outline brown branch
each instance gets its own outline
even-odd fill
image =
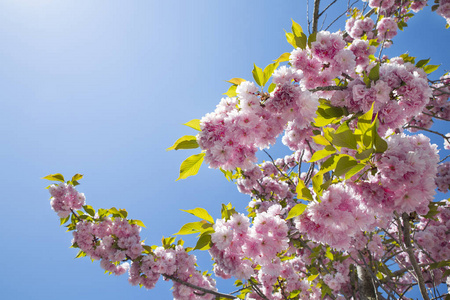
[[[226,294],[225,294],[217,292],[201,287],[195,285],[184,281],[176,277],[170,275],[164,274],[163,275],[163,276],[174,281],[186,286],[197,290],[202,292],[229,299],[236,299],[238,298],[232,295]]]
[[[311,92],[322,91],[329,91],[340,90],[344,90],[348,88],[345,86],[325,86],[323,87],[319,87],[312,89],[308,90]]]
[[[313,23],[312,28],[312,33],[317,32],[318,22],[319,16],[319,12],[320,0],[314,0],[314,8],[312,22]]]
[[[419,285],[419,288],[424,300],[430,300],[425,285],[421,270],[414,255],[413,250],[411,243],[410,229],[409,216],[406,212],[402,214],[403,226],[403,233],[404,243],[406,247],[405,251],[408,255]]]

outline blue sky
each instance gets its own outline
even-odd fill
[[[283,29],[290,30],[291,18],[306,28],[305,1],[96,1],[0,0],[0,96],[0,160],[2,168],[0,172],[1,198],[0,238],[3,260],[0,284],[5,299],[80,299],[105,299],[109,297],[143,299],[171,299],[170,284],[160,282],[155,289],[149,291],[128,285],[126,276],[117,277],[104,275],[97,262],[92,263],[87,259],[74,259],[77,251],[69,248],[72,235],[64,230],[49,204],[48,182],[39,178],[52,173],[63,173],[67,178],[76,173],[84,174],[79,190],[85,193],[88,204],[96,208],[113,206],[127,209],[131,218],[143,220],[147,227],[140,233],[149,245],[160,244],[161,237],[173,234],[184,224],[196,219],[180,210],[203,206],[215,217],[219,217],[221,203],[231,202],[242,211],[249,199],[238,193],[234,185],[226,181],[221,172],[202,167],[198,176],[175,182],[181,161],[196,151],[165,151],[178,137],[195,132],[181,124],[212,111],[230,84],[224,81],[234,77],[250,79],[253,63],[264,67],[281,54],[293,50],[285,40]],[[450,31],[444,29],[445,19],[423,11],[410,21],[410,27],[397,37],[389,55],[398,55],[407,51],[420,58],[432,57],[432,64],[442,64],[441,70],[450,69],[448,54]],[[207,254],[199,261],[203,270],[210,268]],[[344,29],[343,20],[334,25],[333,30]],[[231,291],[231,287],[221,284],[224,293]],[[342,7],[332,13],[342,13]]]

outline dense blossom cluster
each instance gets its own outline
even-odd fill
[[[273,78],[279,84],[266,100],[262,100],[257,88],[252,82],[243,82],[237,88],[238,97],[228,98],[223,98],[217,107],[214,113],[208,114],[200,120],[202,129],[197,138],[198,142],[202,149],[206,150],[205,160],[211,167],[216,168],[220,167],[226,170],[231,170],[237,167],[249,170],[257,160],[255,154],[258,147],[262,149],[276,142],[277,136],[283,132],[287,122],[295,122],[299,126],[304,127],[313,120],[318,103],[317,98],[313,97],[310,92],[304,90],[296,83],[301,74],[283,66]]]
[[[63,183],[58,185],[54,185],[54,184],[49,187],[49,191],[52,197],[50,203],[53,210],[57,213],[59,217],[64,218],[68,217],[71,213],[72,210],[80,209],[85,203],[85,197],[83,193],[79,193],[73,186],[68,184]]]
[[[140,255],[143,250],[139,234],[141,228],[136,225],[130,225],[126,219],[117,219],[113,220],[106,218],[97,223],[85,221],[77,222],[76,229],[73,233],[74,238],[73,243],[77,245],[81,250],[93,259],[101,259],[101,265],[104,269],[117,275],[123,274],[128,268],[128,262],[121,265],[116,265],[113,263],[124,261],[127,259],[135,259]]]
[[[281,270],[281,261],[277,254],[287,249],[289,244],[288,233],[288,227],[285,220],[278,215],[284,213],[280,205],[274,205],[266,212],[258,214],[253,223],[253,227],[249,228],[250,223],[248,218],[241,214],[235,214],[227,221],[218,220],[214,226],[215,232],[210,236],[214,245],[210,250],[211,256],[215,259],[216,263],[215,269],[216,275],[227,278],[233,276],[242,280],[247,280],[257,272],[254,268],[258,265],[262,266],[257,275],[262,279],[269,275],[275,279]],[[266,287],[272,287],[272,283]]]
[[[152,289],[155,285],[161,275],[166,276],[173,276],[182,281],[210,290],[216,291],[214,280],[209,276],[203,275],[196,270],[196,258],[192,255],[188,255],[184,248],[179,245],[172,249],[166,249],[162,247],[157,247],[152,254],[143,256],[138,259],[133,261],[129,270],[130,275],[129,282],[133,285],[142,285],[148,289]],[[215,299],[214,295],[208,294],[204,295],[198,293],[193,289],[174,281],[173,290],[174,299],[192,300],[203,299]]]
[[[401,213],[405,212],[409,213],[416,211],[420,214],[426,214],[428,211],[428,204],[432,201],[435,194],[436,185],[434,179],[436,175],[439,158],[436,145],[430,145],[429,138],[421,134],[413,136],[397,135],[390,137],[388,141],[389,147],[387,151],[383,153],[377,163],[378,173],[376,176],[377,181],[385,188],[389,189],[393,194],[393,203],[384,202],[384,206]]]
[[[308,205],[308,209],[296,220],[296,226],[299,231],[304,234],[310,239],[317,242],[325,243],[336,249],[349,249],[351,240],[358,232],[365,231],[370,231],[374,229],[375,217],[367,212],[354,192],[343,184],[337,184],[330,187],[321,197],[321,202],[313,202]]]

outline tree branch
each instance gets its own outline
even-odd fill
[[[312,32],[317,32],[318,22],[319,16],[319,12],[320,0],[315,0],[314,3],[314,8],[312,21],[313,25],[312,28]]]
[[[403,226],[403,233],[404,243],[406,247],[405,251],[407,252],[409,258],[418,282],[420,291],[422,295],[424,300],[430,300],[425,286],[424,281],[421,270],[414,255],[413,250],[411,243],[410,229],[409,216],[406,212],[402,214]]]
[[[225,294],[217,292],[201,287],[195,285],[184,281],[176,277],[169,275],[163,274],[163,276],[174,281],[191,288],[198,290],[202,292],[229,299],[236,299],[238,298],[232,295],[226,294]]]

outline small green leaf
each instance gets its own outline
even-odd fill
[[[323,190],[322,186],[323,182],[323,173],[319,173],[321,172],[318,173],[312,177],[313,189],[316,194],[320,196],[321,194],[322,196],[322,190]]]
[[[268,88],[268,93],[270,93],[276,88],[276,84],[275,83],[271,83]]]
[[[384,139],[380,137],[376,129],[376,127],[374,127],[373,131],[374,137],[375,141],[374,139],[375,152],[377,153],[381,153],[385,152],[388,148],[388,144],[387,143]]]
[[[316,136],[312,136],[313,141],[317,144],[326,146],[330,145],[330,143],[324,136],[320,135],[314,135]]]
[[[197,174],[202,163],[203,162],[205,153],[201,153],[199,154],[193,155],[189,157],[185,160],[182,163],[180,167],[180,174],[176,181],[182,179],[184,179],[190,176],[196,175]]]
[[[421,60],[416,63],[416,67],[419,68],[423,67],[429,63],[430,62],[430,58],[428,59]]]
[[[293,34],[296,36],[300,36],[303,32],[302,27],[297,23],[293,20],[291,18],[292,24],[292,26],[291,26]]]
[[[332,154],[336,153],[336,149],[331,145],[327,145],[324,149],[316,151],[312,156],[309,162],[314,162],[322,159]]]
[[[187,212],[193,215],[209,222],[212,224],[214,224],[214,220],[212,217],[205,209],[201,208],[194,208],[196,209],[186,210],[181,209],[181,211]]]
[[[280,63],[282,62],[289,61],[290,55],[290,54],[291,53],[287,52],[279,56],[279,58],[274,61]]]
[[[303,199],[309,201],[313,201],[313,199],[312,195],[310,191],[305,185],[303,181],[304,180],[299,179],[298,183],[296,187],[297,199]]]
[[[233,78],[227,81],[228,82],[234,85],[239,85],[241,83],[246,81],[245,79],[239,78]]]
[[[348,155],[343,154],[340,158],[336,165],[335,172],[334,170],[334,175],[339,177],[340,176],[347,173],[349,171],[355,167],[358,163],[354,158]]]
[[[298,203],[293,207],[292,208],[289,212],[287,217],[286,220],[293,218],[302,214],[307,207],[307,205],[302,203]]]
[[[229,220],[232,215],[236,213],[235,209],[233,208],[231,203],[226,204],[228,205],[222,204],[221,213],[221,215],[222,219],[227,220]]]
[[[427,65],[423,67],[423,68],[425,72],[425,73],[429,74],[435,71],[439,68],[440,65]]]
[[[365,166],[365,164],[359,163],[356,165],[348,171],[346,172],[345,177],[346,180],[350,179],[352,177],[362,170]]]
[[[83,175],[82,174],[78,174],[78,173],[74,175],[71,180],[73,182],[77,181],[83,178]]]
[[[255,63],[252,71],[253,77],[255,81],[258,85],[262,87],[265,83],[264,74],[261,68],[257,67]]]
[[[65,218],[60,218],[60,226],[64,224],[70,219],[70,215],[69,215]]]
[[[375,81],[376,82],[379,78],[379,71],[380,65],[378,62],[370,71],[368,76],[371,81]]]
[[[197,233],[202,231],[202,225],[203,225],[202,221],[197,221],[199,222],[193,222],[184,224],[177,233],[173,234],[176,235],[185,235]]]
[[[62,175],[58,173],[56,174],[54,174],[48,175],[40,179],[46,179],[52,181],[56,181],[65,182],[63,175]]]
[[[86,205],[82,207],[84,208],[84,209],[86,213],[87,213],[93,217],[95,216],[95,208],[94,210],[91,206],[87,205]]]
[[[198,131],[201,131],[200,123],[200,119],[194,119],[184,124],[183,125],[187,126],[194,129]]]
[[[332,139],[332,144],[339,147],[345,147],[351,149],[357,149],[357,145],[356,138],[352,131],[351,131],[346,123],[344,123],[333,133],[331,133]]]
[[[80,249],[75,258],[79,258],[87,256],[86,255],[86,253],[81,250]]]
[[[231,85],[233,86],[230,86],[227,92],[223,94],[226,95],[231,98],[232,97],[238,96],[237,95],[236,91],[237,87],[236,85]]]
[[[142,227],[146,228],[146,227],[142,221],[140,220],[136,220],[132,219],[134,220],[130,220],[130,224],[132,224]]]
[[[166,151],[184,149],[194,149],[199,147],[198,143],[197,142],[196,136],[186,135],[177,140],[174,144],[174,145],[166,149]]]
[[[317,32],[313,32],[308,38],[308,44],[309,48],[312,48],[312,43],[316,41],[316,38]]]
[[[208,250],[210,248],[211,238],[211,234],[209,233],[205,233],[201,235],[194,249],[204,250]]]
[[[267,82],[268,80],[272,75],[275,69],[278,67],[279,63],[277,62],[270,64],[267,66],[265,68],[263,74],[264,72],[264,80],[263,87]]]

